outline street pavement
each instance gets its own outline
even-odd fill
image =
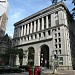
[[[23,72],[21,73],[10,73],[0,74],[1,75],[29,75],[29,73],[27,72]]]

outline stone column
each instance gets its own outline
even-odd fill
[[[16,55],[16,61],[15,65],[16,65],[20,66],[19,57],[19,55]]]
[[[22,66],[23,65],[27,65],[27,54],[24,50],[23,55],[24,53],[23,58]]]
[[[44,28],[44,18],[42,18],[42,31]]]
[[[29,24],[27,24],[27,34],[29,34]]]
[[[55,26],[55,14],[53,14],[55,13],[51,14],[51,27]]]
[[[32,33],[32,21],[31,23],[31,27],[30,25],[31,29],[30,27],[30,33]]]
[[[36,66],[40,66],[40,47],[38,48],[39,47],[35,48],[35,52],[34,61],[34,65]]]
[[[48,28],[48,16],[46,16],[46,28]]]
[[[34,32],[36,32],[36,21],[34,21]]]
[[[40,20],[38,18],[38,29],[36,30],[40,31]]]
[[[24,27],[24,35],[26,35],[26,24]]]
[[[20,38],[20,28],[18,28],[18,35]]]
[[[23,27],[22,25],[21,32],[21,36],[23,36]]]

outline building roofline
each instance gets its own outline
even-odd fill
[[[69,10],[68,9],[64,3],[65,2],[59,2],[56,4],[54,4],[43,9],[27,17],[15,23],[14,26],[15,26],[24,22],[40,14],[50,9],[52,9],[56,7],[57,6],[58,6],[62,5],[69,14],[70,14]]]

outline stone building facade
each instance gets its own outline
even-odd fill
[[[54,67],[58,66],[57,65],[61,67],[61,68],[68,69],[72,69],[72,57],[71,55],[73,46],[70,42],[74,40],[71,40],[71,34],[69,33],[74,33],[74,26],[73,19],[70,13],[64,3],[59,2],[59,3],[50,6],[30,16],[14,24],[14,31],[13,46],[17,48],[22,48],[24,52],[23,65],[26,65],[29,61],[33,61],[34,65],[37,66],[41,66],[51,68],[53,67],[53,61],[54,63]],[[35,59],[29,60],[29,50],[33,50],[32,49],[34,50],[33,57]],[[74,38],[73,36],[72,38]],[[74,43],[73,41],[72,43]]]

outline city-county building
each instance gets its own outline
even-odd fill
[[[74,53],[74,36],[75,38],[74,33],[75,35],[74,31],[75,31],[74,21],[69,11],[65,5],[64,3],[60,2],[56,4],[54,4],[36,13],[31,15],[24,19],[20,20],[20,21],[15,23],[14,26],[14,28],[15,26],[14,31],[13,46],[19,49],[20,48],[22,48],[24,53],[23,61],[22,65],[25,65],[30,64],[35,66],[39,66],[46,67],[52,69],[53,65],[54,65],[55,69],[57,67],[63,68],[61,69],[72,69],[72,66],[74,66],[74,63],[71,61],[73,61],[75,56]],[[18,64],[17,62],[16,65]]]

